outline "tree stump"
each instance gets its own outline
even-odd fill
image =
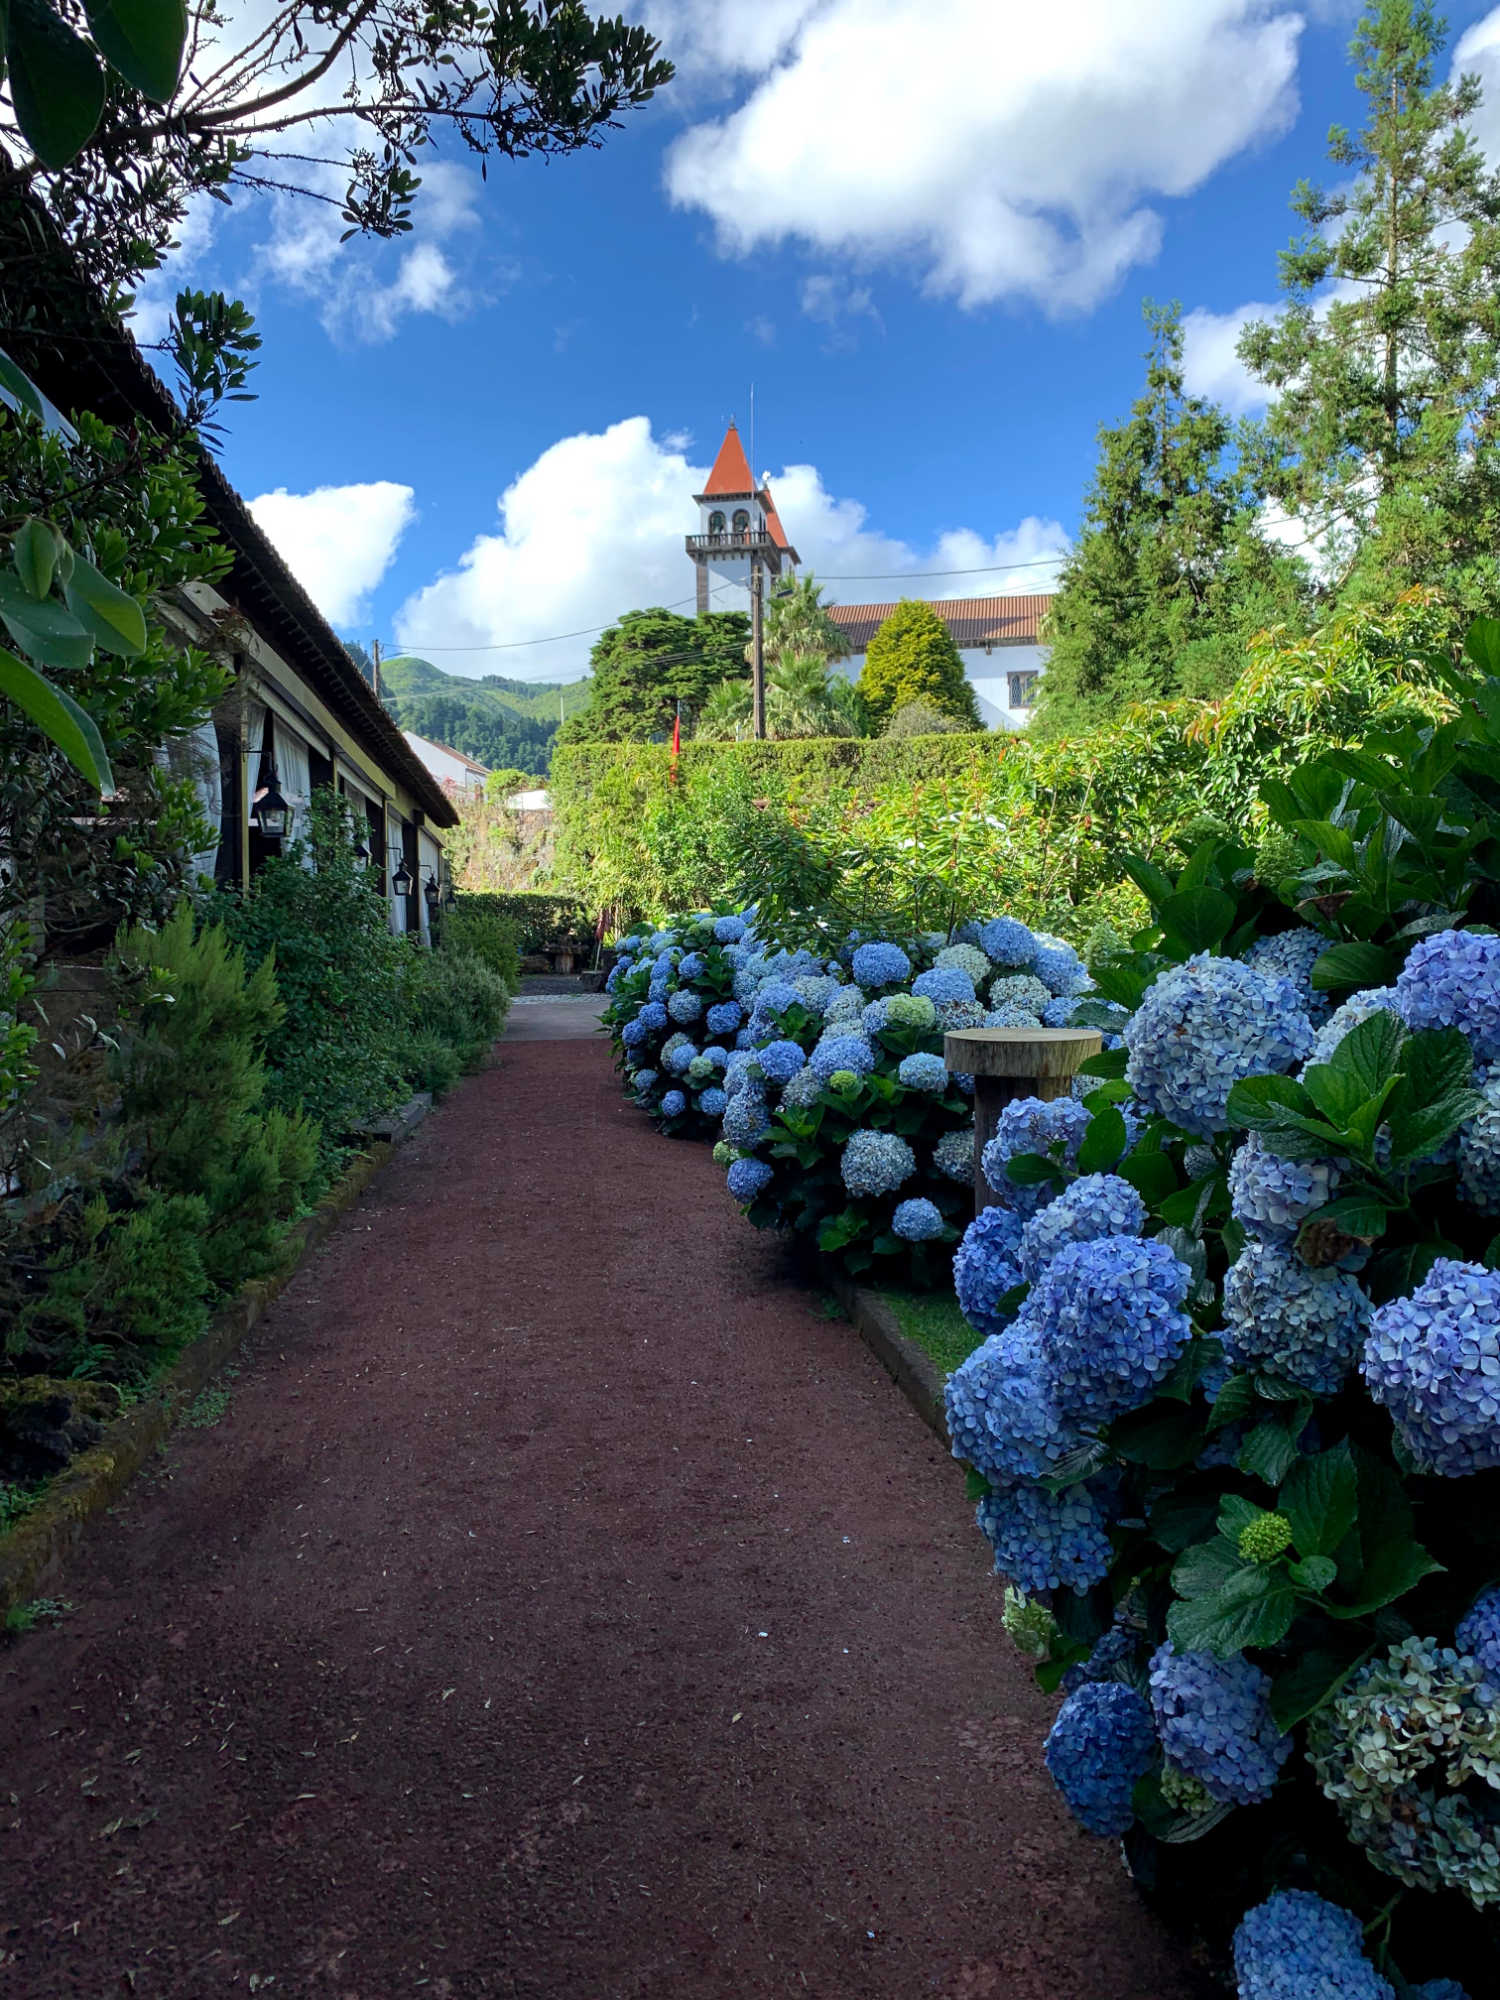
[[[982,1172],[983,1149],[994,1136],[1002,1109],[1017,1099],[1033,1097],[1048,1101],[1070,1094],[1073,1079],[1083,1062],[1102,1051],[1102,1036],[1096,1029],[1042,1028],[986,1028],[948,1032],[944,1039],[944,1062],[951,1073],[973,1075],[975,1084],[974,1186],[976,1215],[998,1201]]]

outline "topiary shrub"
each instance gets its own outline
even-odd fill
[[[883,723],[907,704],[920,702],[972,730],[983,728],[973,690],[966,679],[958,649],[946,624],[929,603],[910,599],[902,600],[870,639],[857,688],[877,723]]]

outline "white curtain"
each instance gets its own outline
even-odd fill
[[[418,903],[420,926],[424,941],[430,941],[431,914],[426,892],[429,878],[441,883],[441,848],[425,831],[420,831],[418,845],[422,879],[419,884],[419,899]]]
[[[308,831],[308,810],[311,786],[308,745],[278,718],[275,729],[276,764],[281,788],[289,807],[288,834],[283,846],[284,853],[293,839],[306,839]],[[303,866],[310,868],[313,864],[310,849],[302,855]]]
[[[385,822],[386,858],[389,918],[391,930],[397,935],[404,935],[407,929],[406,913],[407,909],[406,899],[396,894],[389,886],[401,864],[404,854],[403,823],[396,814],[388,809]]]
[[[173,739],[158,749],[153,762],[172,779],[191,782],[203,817],[211,831],[211,843],[190,857],[192,875],[213,878],[222,835],[223,803],[222,773],[217,733],[212,721],[205,721],[189,734]]]

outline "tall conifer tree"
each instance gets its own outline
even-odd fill
[[[1051,735],[1102,724],[1128,702],[1220,693],[1239,675],[1247,636],[1268,624],[1299,617],[1302,565],[1263,539],[1256,492],[1233,449],[1235,428],[1221,407],[1185,392],[1180,308],[1147,303],[1144,310],[1150,334],[1145,389],[1123,424],[1100,430],[1101,458],[1086,500],[1084,527],[1065,566],[1048,624],[1050,651],[1033,726]]]
[[[1389,601],[1413,583],[1435,584],[1475,608],[1495,603],[1500,504],[1500,180],[1465,127],[1481,100],[1477,77],[1434,81],[1447,30],[1424,0],[1376,0],[1362,15],[1350,51],[1368,111],[1358,134],[1336,125],[1329,134],[1329,156],[1339,173],[1339,192],[1299,184],[1291,205],[1307,227],[1280,259],[1287,309],[1276,319],[1246,327],[1240,356],[1275,396],[1252,444],[1257,476],[1269,497],[1299,519],[1323,556],[1328,585],[1345,601]]]

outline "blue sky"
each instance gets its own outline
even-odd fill
[[[680,537],[695,524],[690,492],[732,413],[746,430],[755,383],[757,468],[771,470],[787,530],[842,602],[901,595],[901,575],[1054,557],[1077,526],[1100,423],[1120,418],[1140,384],[1141,298],[1179,298],[1191,315],[1190,365],[1200,386],[1246,405],[1231,342],[1245,305],[1275,299],[1275,252],[1290,236],[1289,191],[1299,176],[1323,177],[1327,125],[1359,115],[1345,52],[1356,9],[1331,0],[1296,13],[1276,0],[1057,0],[1045,11],[1003,0],[806,0],[644,0],[626,12],[656,21],[684,74],[597,153],[546,164],[493,164],[486,187],[462,155],[438,155],[408,240],[337,247],[327,213],[254,199],[191,222],[167,278],[239,291],[255,308],[266,342],[253,403],[233,411],[224,466],[341,632],[422,651],[451,670],[550,679],[582,670],[589,640],[517,645],[693,592]],[[1500,7],[1450,7],[1451,40],[1494,81],[1493,135],[1500,141]],[[911,593],[958,595],[1046,587],[1047,567],[908,582]],[[158,279],[144,299],[147,333],[169,284]]]

